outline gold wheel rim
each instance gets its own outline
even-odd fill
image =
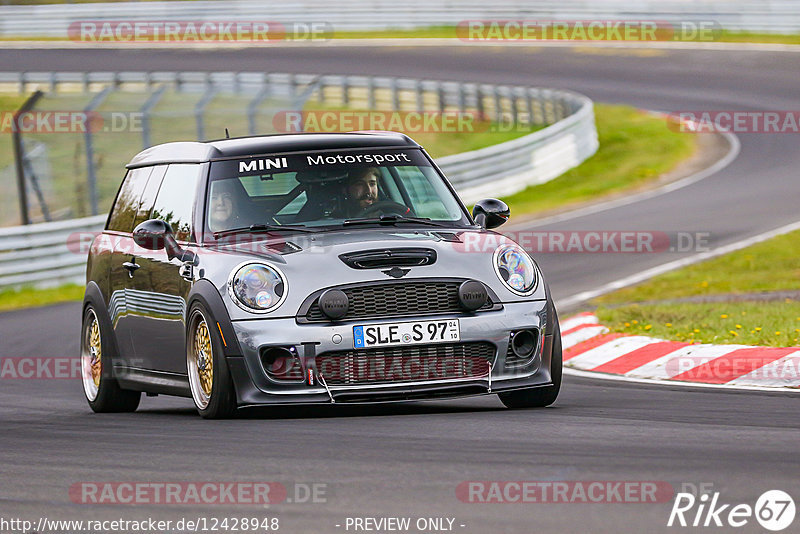
[[[213,355],[210,334],[206,321],[201,319],[196,329],[194,340],[195,361],[201,389],[206,396],[210,396],[212,391],[213,379]]]
[[[102,351],[99,325],[95,317],[90,326],[88,343],[89,345],[89,351],[91,358],[90,368],[92,381],[96,387],[99,387],[101,378],[101,372],[102,368],[101,364],[102,356]]]

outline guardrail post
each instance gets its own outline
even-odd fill
[[[14,115],[12,138],[15,160],[21,221],[23,225],[28,225],[30,222],[27,199],[27,191],[25,179],[24,158],[24,151],[20,126],[18,120],[20,114],[28,112],[34,107],[36,103],[43,95],[42,91],[37,91],[28,98]]]
[[[55,71],[51,71],[50,74],[49,80],[50,88],[50,92],[52,93],[56,93],[57,91],[57,75]]]
[[[248,104],[247,110],[249,135],[256,135],[256,119],[258,112],[258,108],[261,104],[271,93],[271,87],[268,83],[264,83],[261,90],[259,92]]]
[[[297,82],[295,74],[289,74],[288,83],[289,92],[291,101],[297,97]]]
[[[325,91],[326,85],[325,76],[321,76],[319,80],[317,92],[317,101],[319,104],[323,104],[326,98]]]
[[[343,76],[341,85],[342,97],[342,105],[345,107],[349,105],[349,80],[347,76]]]
[[[97,184],[94,158],[92,133],[90,127],[87,127],[84,133],[86,147],[87,167],[87,179],[89,190],[91,215],[98,215],[98,196],[96,182]],[[113,86],[109,86],[96,95],[84,110],[87,117],[93,111],[102,104],[102,103],[113,90]]]
[[[232,80],[233,86],[233,90],[234,94],[241,94],[241,81],[239,77],[240,73],[234,71]]]
[[[441,113],[445,112],[447,102],[446,101],[446,96],[443,82],[438,82],[437,86],[438,108]]]
[[[208,88],[202,97],[197,103],[195,107],[195,113],[197,136],[198,141],[202,141],[206,139],[204,128],[204,114],[207,106],[213,99],[216,94],[216,90],[213,86]]]
[[[423,112],[425,107],[424,97],[423,80],[417,80],[415,89],[416,93],[416,103],[417,111]]]
[[[513,88],[509,88],[509,94],[512,125],[516,125],[519,123],[518,110],[517,93],[516,88],[512,87]]]
[[[484,101],[484,94],[482,89],[480,85],[476,85],[476,105],[478,117],[479,121],[486,121],[487,117],[486,117]]]
[[[82,88],[84,93],[88,93],[90,88],[89,72],[83,72],[81,78],[82,84]]]
[[[150,147],[152,145],[150,135],[150,115],[153,108],[155,107],[165,91],[166,87],[165,86],[161,86],[150,96],[141,108],[142,120],[143,149]]]
[[[399,91],[397,78],[390,78],[391,98],[391,105],[393,111],[399,111],[400,107]]]
[[[373,77],[369,76],[367,80],[367,106],[368,110],[374,110],[376,105],[375,86],[375,82]]]
[[[501,96],[499,91],[499,87],[495,86],[493,88],[493,95],[494,115],[495,113],[494,120],[496,122],[501,122],[502,108]]]
[[[459,112],[463,112],[466,111],[466,100],[465,87],[463,83],[459,83],[458,88],[458,100]]]
[[[25,94],[25,89],[26,85],[25,74],[26,74],[24,71],[19,73],[19,92],[20,96]]]

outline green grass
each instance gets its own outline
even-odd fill
[[[633,304],[616,308],[599,307],[596,312],[599,319],[613,331],[679,341],[721,344],[735,344],[784,347],[797,345],[800,338],[800,301],[762,302],[744,302],[698,303]]]
[[[708,295],[735,294],[784,290],[800,290],[800,265],[797,261],[797,252],[800,248],[800,230],[750,246],[744,249],[661,275],[641,284],[619,290],[597,298],[592,302],[601,305],[628,303]]]
[[[691,297],[777,291],[800,290],[800,268],[797,263],[796,252],[800,246],[800,231],[783,235],[732,253],[661,275],[639,285],[622,289],[596,299],[591,303],[600,306],[597,310],[598,317],[615,331],[636,334],[644,333],[668,339],[716,343],[737,343],[749,345],[784,346],[796,346],[800,337],[800,302],[788,299],[777,301],[736,301],[705,303],[679,302],[652,302],[660,300]]]
[[[460,35],[455,26],[432,26],[412,29],[393,28],[378,30],[334,30],[332,39],[423,39],[428,38],[460,40]],[[713,36],[702,40],[696,38],[697,42],[763,43],[780,44],[800,44],[800,33],[791,33],[787,34],[745,31],[715,30]],[[15,41],[67,41],[69,36],[34,35],[12,36],[0,36],[0,40]],[[28,0],[14,3],[25,4],[33,4],[56,3],[51,0]],[[74,0],[77,2],[84,3],[101,2],[110,0]],[[576,43],[604,42],[586,39],[572,41]],[[485,42],[503,42],[499,39],[492,39]],[[524,42],[535,44],[537,40],[532,39]],[[670,40],[681,41],[678,37]],[[691,38],[685,42],[695,42]],[[632,40],[627,42],[635,43],[639,41]],[[146,1],[158,1],[156,0],[142,0]]]
[[[25,308],[31,308],[65,302],[78,301],[82,300],[85,290],[85,285],[70,284],[57,287],[45,289],[40,289],[29,287],[25,287],[14,290],[4,290],[0,291],[0,311],[6,311]]]
[[[504,199],[511,209],[512,216],[516,214],[528,214],[564,208],[586,202],[598,200],[604,196],[642,185],[673,169],[676,165],[693,154],[696,146],[696,137],[668,130],[663,118],[657,118],[627,106],[595,104],[595,114],[600,146],[596,154],[578,166],[552,181],[528,188]]]
[[[459,39],[461,34],[457,33],[456,26],[432,26],[427,28],[407,29],[369,30],[361,31],[357,30],[341,31],[335,31],[333,39],[383,39],[420,38]],[[714,38],[712,42],[774,43],[779,44],[800,44],[800,33],[794,34],[782,34],[723,30],[714,33]],[[488,42],[500,42],[499,39],[485,41]],[[598,41],[588,40],[574,42],[596,42]],[[528,40],[532,44],[537,42],[534,40]]]

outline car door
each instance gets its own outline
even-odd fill
[[[186,374],[185,337],[185,327],[186,299],[193,283],[182,277],[180,271],[182,264],[177,258],[169,259],[165,250],[147,250],[138,248],[135,260],[138,266],[133,277],[132,290],[128,294],[129,300],[135,299],[135,308],[132,312],[132,338],[137,358],[144,362],[145,368],[162,372]],[[141,219],[160,219],[169,223],[180,246],[187,248],[195,246],[193,216],[198,187],[204,166],[196,164],[171,164],[166,169],[152,204],[152,208],[146,216],[140,215]]]
[[[141,362],[137,361],[130,330],[130,318],[127,295],[132,283],[131,261],[134,250],[134,244],[131,233],[143,193],[147,186],[152,168],[147,167],[129,170],[124,179],[112,208],[104,234],[113,242],[113,249],[110,263],[107,307],[117,343],[119,353],[116,364],[128,367],[140,367]]]

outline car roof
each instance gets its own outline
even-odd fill
[[[151,147],[134,156],[126,168],[134,168],[158,164],[177,163],[202,163],[218,159],[222,159],[280,153],[365,148],[419,148],[418,144],[404,134],[386,131],[363,131],[344,133],[299,133],[241,137],[203,142],[175,142],[162,144]]]

